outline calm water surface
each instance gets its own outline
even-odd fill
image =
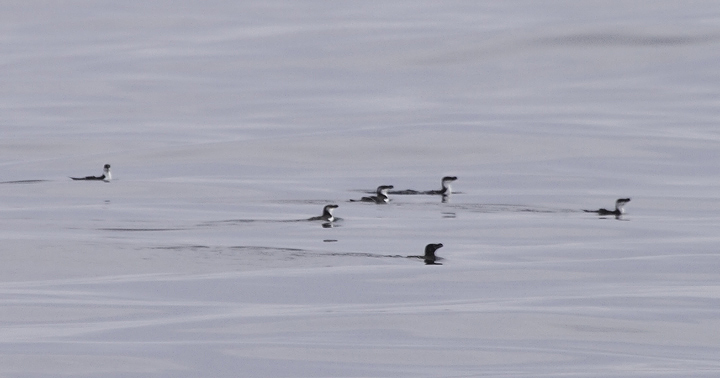
[[[720,102],[720,6],[710,1],[599,2],[584,1],[436,2],[332,3],[308,1],[174,3],[162,1],[128,4],[71,2],[41,4],[11,1],[1,5],[0,172],[0,375],[19,376],[427,376],[709,377],[718,375],[719,277]],[[394,196],[388,205],[349,202],[386,183],[398,189],[438,190],[443,175],[458,175],[454,194],[444,204],[438,196]],[[443,266],[431,266],[401,256],[421,254],[425,243],[442,242]],[[632,197],[621,220],[584,213],[583,209],[611,208],[618,197]],[[339,203],[334,228],[307,221],[329,203]],[[113,164],[113,182],[72,182],[68,176],[100,175],[104,163]]]

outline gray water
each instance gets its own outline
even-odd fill
[[[586,377],[715,377],[720,371],[719,301],[720,151],[720,5],[712,1],[321,2],[317,1],[95,2],[5,2],[0,5],[0,257],[0,376],[390,377],[557,376]],[[438,196],[394,196],[388,205],[349,202],[386,183],[398,189],[437,190],[443,175],[458,175],[447,203]],[[439,242],[443,266],[428,266],[404,256],[421,254],[425,244]],[[583,209],[611,208],[618,197],[632,197],[621,219],[584,213]],[[334,228],[307,220],[329,203],[338,203]],[[112,182],[73,182],[68,176],[99,175],[103,164],[112,163]]]

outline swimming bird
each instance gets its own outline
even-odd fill
[[[444,176],[441,181],[442,189],[438,190],[436,190],[425,192],[428,194],[439,194],[444,196],[448,195],[452,193],[451,187],[451,183],[456,180],[457,180],[457,176]]]
[[[630,202],[631,198],[620,198],[616,200],[615,209],[613,211],[602,208],[597,210],[583,210],[586,212],[592,213],[596,213],[600,215],[614,215],[618,217],[624,214],[624,205],[629,202]]]
[[[382,185],[376,188],[376,196],[363,197],[359,200],[349,200],[352,202],[373,202],[379,204],[384,204],[389,202],[388,191],[389,189],[393,189],[395,187],[392,185]]]
[[[103,168],[103,175],[99,176],[88,176],[79,178],[71,177],[71,179],[76,180],[102,180],[108,183],[111,179],[110,164],[105,164]]]
[[[339,206],[335,204],[330,204],[325,206],[324,206],[322,215],[310,218],[308,220],[312,221],[316,221],[320,220],[330,222],[332,222],[337,219],[334,217],[332,213],[334,209],[338,208]]]
[[[436,244],[428,244],[425,249],[424,261],[426,265],[442,265],[441,263],[437,263],[436,260],[442,259],[434,254],[436,250],[443,247],[443,244],[439,243]]]
[[[446,176],[441,179],[441,184],[442,186],[440,190],[419,191],[410,189],[404,190],[394,191],[390,191],[389,194],[408,195],[416,195],[420,194],[435,195],[448,195],[452,193],[451,187],[451,183],[456,180],[457,180],[457,176]]]
[[[439,243],[435,244],[426,244],[425,250],[425,254],[422,256],[406,256],[409,258],[423,258],[426,265],[443,265],[435,261],[443,259],[440,257],[435,255],[435,251],[443,247],[443,244]]]

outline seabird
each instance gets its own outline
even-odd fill
[[[330,204],[323,207],[323,215],[310,218],[308,220],[312,221],[316,221],[320,220],[330,222],[332,222],[337,219],[334,217],[332,213],[334,209],[338,208],[339,206],[335,204]]]
[[[584,210],[585,212],[596,213],[600,215],[614,215],[618,217],[624,214],[624,205],[629,202],[630,202],[631,198],[620,198],[616,200],[615,209],[614,211],[608,210],[603,208],[596,210]]]
[[[426,265],[442,265],[441,263],[437,263],[436,260],[440,260],[441,258],[436,256],[435,253],[436,250],[443,247],[443,244],[439,243],[435,244],[428,244],[425,248],[424,261]]]
[[[434,244],[426,244],[425,250],[425,254],[422,256],[406,256],[409,258],[422,258],[426,265],[443,265],[435,261],[442,260],[442,258],[435,255],[435,251],[444,245],[440,243]]]
[[[441,195],[445,196],[452,193],[451,187],[451,183],[456,180],[457,180],[457,176],[446,176],[441,179],[441,184],[442,186],[440,190],[419,191],[411,189],[395,191],[390,191],[389,194],[408,195],[417,195],[421,194],[432,195]]]
[[[395,187],[392,185],[382,185],[377,188],[376,192],[376,196],[363,197],[358,201],[363,202],[373,202],[379,204],[384,204],[389,202],[388,191],[389,189],[393,189]],[[359,200],[349,200],[352,202],[356,202]]]
[[[99,176],[88,176],[79,178],[73,177],[71,177],[71,179],[76,180],[102,180],[108,183],[111,179],[110,164],[105,164],[103,168],[103,175]]]

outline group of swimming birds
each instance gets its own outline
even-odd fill
[[[448,197],[452,192],[451,187],[451,183],[458,179],[456,176],[444,176],[441,181],[442,188],[438,190],[421,191],[411,190],[390,191],[395,187],[392,185],[382,185],[377,187],[375,196],[367,196],[357,200],[350,199],[350,202],[370,202],[378,204],[386,204],[390,201],[389,194],[406,195],[441,195],[443,198],[443,202],[447,202]],[[436,251],[444,246],[442,243],[432,243],[426,245],[424,255],[420,256],[406,256],[409,258],[423,258],[425,265],[443,265],[437,261],[443,259],[435,255]],[[614,211],[603,208],[596,210],[584,210],[584,212],[592,213],[596,213],[601,216],[614,216],[617,218],[624,214],[624,206],[632,199],[628,198],[620,198],[616,200]],[[309,218],[310,221],[316,221],[333,222],[337,219],[333,214],[333,210],[339,207],[336,203],[324,206],[322,215]],[[92,180],[109,182],[112,178],[110,168],[110,164],[105,164],[103,168],[103,174],[99,176],[71,177],[72,180]]]

